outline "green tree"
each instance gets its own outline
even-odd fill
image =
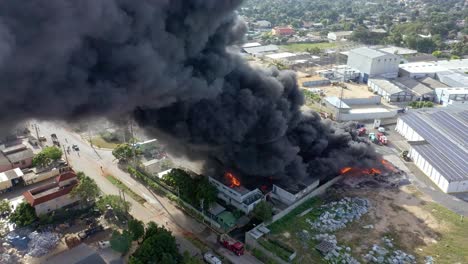
[[[437,50],[433,52],[432,53],[432,54],[434,57],[441,58],[443,55],[441,51]]]
[[[97,208],[102,212],[106,211],[108,206],[112,207],[113,211],[117,216],[121,217],[125,217],[127,216],[127,212],[130,211],[131,205],[128,201],[124,202],[119,196],[115,195],[106,195],[97,201],[96,204]]]
[[[134,150],[129,144],[125,143],[126,144],[119,144],[112,152],[113,156],[121,162],[126,162],[132,158],[134,156],[135,152]]]
[[[110,244],[112,249],[122,254],[126,254],[130,248],[131,246],[131,242],[132,242],[130,233],[128,231],[124,230],[121,234],[119,231],[114,231],[110,240]]]
[[[183,263],[183,258],[179,253],[175,238],[171,233],[163,227],[159,227],[154,223],[147,228],[147,232],[143,241],[141,245],[130,258],[129,262],[130,264],[149,263],[176,264]]]
[[[20,227],[29,225],[36,221],[37,220],[37,216],[35,210],[29,203],[24,202],[20,204],[19,204],[16,209],[10,216],[9,220],[13,223]]]
[[[196,190],[195,197],[196,195],[196,200],[200,202],[200,204],[203,199],[203,205],[206,209],[207,208],[216,201],[218,192],[215,186],[212,185],[209,181],[207,177],[201,177],[197,182],[196,186]]]
[[[257,204],[253,211],[253,216],[257,219],[264,222],[269,221],[272,219],[272,213],[273,215],[272,207],[269,203],[265,201],[261,201],[261,202]]]
[[[133,219],[128,222],[128,229],[131,235],[132,240],[135,241],[139,240],[143,236],[145,232],[144,223],[141,221],[134,219]]]
[[[100,193],[100,189],[99,188],[94,180],[87,176],[82,172],[78,172],[77,175],[79,181],[78,185],[75,186],[71,192],[71,196],[74,197],[78,196],[82,199],[88,201],[93,201],[98,197]]]
[[[44,167],[48,165],[53,161],[59,160],[62,156],[62,151],[58,148],[54,146],[50,147],[46,147],[32,159],[33,166],[39,166]]]
[[[4,199],[0,201],[0,213],[4,214],[4,213],[8,214],[11,213],[11,205],[9,201],[10,200]]]

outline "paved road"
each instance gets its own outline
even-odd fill
[[[79,146],[80,152],[73,151],[67,156],[70,163],[76,171],[82,171],[95,180],[98,185],[104,194],[118,194],[118,189],[107,180],[103,175],[110,174],[119,179],[134,191],[147,200],[146,204],[142,205],[127,196],[128,200],[132,203],[131,213],[134,217],[145,222],[153,221],[161,225],[164,225],[173,232],[182,250],[187,250],[194,255],[202,252],[184,237],[190,234],[193,234],[204,242],[210,247],[220,252],[233,263],[257,264],[261,262],[248,253],[240,257],[221,247],[217,241],[217,235],[204,225],[186,215],[172,204],[167,198],[158,196],[146,187],[135,180],[128,174],[119,169],[110,150],[92,148],[88,143],[84,141],[80,135],[71,131],[63,126],[49,122],[41,122],[37,124],[40,130],[40,134],[47,137],[50,144],[50,134],[55,133],[60,141],[66,147],[75,144]]]

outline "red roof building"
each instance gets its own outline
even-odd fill
[[[272,29],[272,34],[278,36],[290,36],[295,34],[295,32],[293,28],[289,27],[276,27]]]
[[[56,210],[74,203],[78,201],[80,197],[71,197],[70,193],[73,189],[78,183],[78,180],[75,172],[70,170],[62,173],[56,177],[55,182],[48,184],[35,188],[23,193],[23,195],[28,203],[35,208],[37,216],[43,214]]]

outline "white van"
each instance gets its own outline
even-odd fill
[[[205,262],[209,263],[210,264],[222,264],[221,260],[217,257],[211,253],[209,252],[208,252],[204,254],[204,258]]]

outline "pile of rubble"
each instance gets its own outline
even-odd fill
[[[412,255],[404,252],[400,250],[394,250],[393,239],[387,237],[383,237],[382,240],[384,246],[380,246],[375,244],[373,245],[371,250],[365,255],[364,254],[364,259],[370,263],[387,264],[412,264],[416,263],[416,258]]]
[[[326,204],[321,207],[325,212],[321,214],[319,218],[315,222],[309,219],[305,220],[314,228],[321,231],[332,232],[345,227],[349,223],[356,220],[360,219],[362,215],[366,214],[369,210],[370,204],[369,200],[364,198],[353,198],[345,197],[339,201]]]
[[[39,257],[44,255],[48,253],[48,252],[56,247],[60,239],[59,235],[57,233],[49,232],[42,232],[40,233],[36,231],[34,232],[33,232],[28,236],[30,240],[28,244],[28,252],[27,254],[33,257]]]
[[[351,256],[351,247],[344,247],[337,245],[336,235],[323,234],[319,234],[314,237],[314,239],[320,242],[319,245],[323,244],[327,244],[327,252],[321,252],[324,254],[324,258],[328,263],[335,264],[359,264],[359,262]]]

